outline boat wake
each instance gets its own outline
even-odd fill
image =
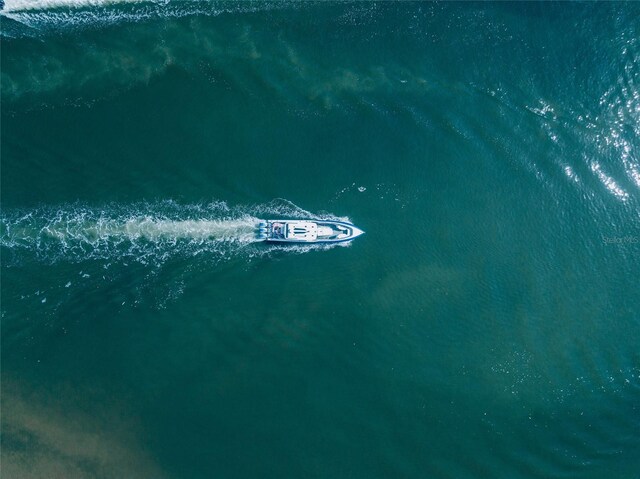
[[[103,208],[69,205],[57,208],[43,207],[28,211],[18,210],[3,213],[0,222],[0,238],[5,264],[19,264],[30,259],[51,263],[61,261],[76,262],[94,259],[111,260],[123,259],[158,265],[171,258],[200,256],[211,261],[240,256],[251,258],[279,250],[301,252],[327,248],[319,245],[288,246],[258,245],[257,226],[261,217],[278,217],[345,220],[329,214],[319,215],[304,210],[285,200],[275,200],[267,204],[230,207],[224,202],[186,205],[171,201],[126,205],[110,205]]]

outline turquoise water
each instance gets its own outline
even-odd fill
[[[144,2],[61,0],[5,0],[2,13],[1,120],[2,477],[317,478],[640,478],[640,6],[633,3],[314,3]],[[347,246],[276,247],[256,242],[252,224],[268,217],[349,219],[368,233]]]

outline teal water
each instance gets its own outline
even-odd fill
[[[640,478],[640,6],[633,3],[274,3],[5,0],[1,16],[1,149],[2,477],[279,478]],[[347,247],[275,247],[256,242],[251,225],[263,217],[346,218],[368,232]]]

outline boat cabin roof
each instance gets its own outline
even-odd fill
[[[297,222],[288,222],[286,225],[286,238],[288,239],[300,241],[316,241],[318,232],[317,229],[317,224],[312,222],[299,221]]]

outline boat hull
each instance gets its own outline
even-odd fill
[[[349,222],[326,220],[295,220],[285,219],[283,220],[270,220],[262,221],[258,226],[259,230],[258,234],[260,239],[266,242],[285,244],[294,243],[294,244],[337,243],[342,243],[351,241],[365,232]]]

